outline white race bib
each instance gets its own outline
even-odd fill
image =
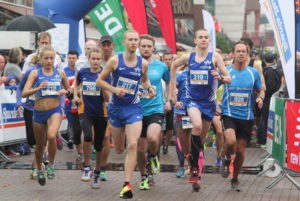
[[[208,71],[204,70],[190,70],[190,83],[196,85],[208,85]]]
[[[61,83],[59,82],[48,82],[48,84],[41,92],[43,97],[44,96],[59,95],[59,91],[61,90]]]
[[[230,105],[237,106],[247,106],[248,99],[249,95],[248,93],[231,93],[230,96]]]
[[[184,116],[183,118],[182,116],[182,129],[188,129],[193,128],[192,122],[191,121],[189,117],[188,116]]]
[[[129,78],[119,77],[117,84],[117,87],[124,89],[125,89],[127,94],[134,95],[134,93],[136,89],[138,82],[139,81],[128,79]]]
[[[83,95],[92,96],[100,96],[101,89],[100,88],[96,86],[96,82],[87,81],[83,81],[82,84],[82,89]]]
[[[148,99],[150,99],[150,94],[147,89],[145,89],[141,86],[143,85],[139,85],[139,92],[141,92],[141,98]],[[156,86],[152,86],[155,91],[156,91]]]

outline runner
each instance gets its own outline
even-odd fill
[[[232,190],[240,191],[240,188],[238,180],[238,176],[244,161],[244,153],[247,142],[251,137],[251,128],[254,124],[253,105],[253,90],[259,90],[258,98],[254,101],[258,104],[258,108],[262,107],[265,94],[263,90],[259,73],[256,69],[247,66],[247,57],[249,53],[245,42],[241,41],[234,44],[233,52],[235,61],[233,65],[226,67],[232,79],[232,84],[226,83],[224,87],[222,105],[222,118],[223,128],[225,129],[224,134],[225,139],[224,144],[224,154],[221,171],[221,176],[226,177],[230,174],[229,167],[231,160],[231,155],[235,154],[233,177],[231,181]]]
[[[139,88],[141,95],[141,103],[143,107],[143,121],[142,132],[140,138],[138,142],[138,149],[137,160],[139,168],[141,175],[140,190],[149,190],[148,180],[148,176],[146,172],[146,168],[147,158],[146,153],[148,150],[148,156],[152,171],[153,174],[158,174],[160,171],[160,165],[159,160],[157,154],[159,150],[159,146],[161,135],[164,110],[164,106],[163,99],[164,95],[162,87],[162,78],[166,83],[166,90],[168,93],[169,89],[170,74],[166,65],[158,60],[157,60],[152,57],[152,53],[154,50],[155,42],[152,36],[148,35],[140,35],[140,43],[139,47],[142,58],[148,61],[149,65],[148,72],[148,77],[150,81],[151,85],[156,91],[156,97],[152,99],[150,97],[148,91],[141,86]],[[168,112],[171,108],[170,98],[169,98],[165,106]]]
[[[221,57],[217,52],[211,53],[208,52],[208,47],[210,40],[208,31],[204,29],[201,29],[195,32],[195,37],[194,41],[196,45],[196,52],[189,53],[176,60],[171,66],[171,79],[174,104],[176,105],[177,99],[175,85],[176,68],[182,65],[188,65],[188,73],[186,99],[187,110],[193,126],[191,133],[191,154],[189,157],[191,164],[191,168],[189,182],[193,184],[194,190],[198,191],[200,187],[199,185],[201,177],[203,162],[203,144],[210,127],[212,119],[215,114],[216,109],[216,105],[215,101],[216,97],[216,92],[218,84],[218,80],[227,83],[231,83],[231,79],[225,67]],[[218,67],[221,73],[221,75],[216,71],[216,67]],[[187,144],[181,143],[182,147],[187,146]],[[184,154],[188,154],[188,152],[184,152]]]
[[[123,188],[120,194],[120,198],[132,198],[133,196],[130,183],[136,162],[137,146],[138,139],[139,139],[142,127],[142,106],[141,106],[138,94],[138,83],[140,79],[142,86],[150,92],[150,97],[155,97],[155,92],[148,79],[148,62],[136,55],[136,51],[139,41],[139,37],[137,32],[133,30],[127,30],[124,34],[124,38],[123,42],[125,46],[125,52],[121,54],[113,56],[107,63],[105,67],[97,81],[97,86],[104,90],[108,90],[113,93],[110,97],[110,103],[108,108],[109,118],[112,130],[112,134],[116,150],[120,155],[124,150],[125,134],[127,138],[127,154],[125,160],[125,176]],[[105,81],[111,72],[112,74],[112,86],[105,82]]]
[[[110,129],[109,121],[107,124],[107,128],[105,134],[103,145],[103,148],[101,152],[100,173],[100,180],[103,181],[107,181],[108,179],[107,175],[106,174],[106,168],[105,168],[110,151],[111,131],[111,127]],[[113,55],[113,50],[115,46],[115,44],[112,37],[108,35],[103,35],[100,40],[100,48],[102,49],[103,53],[103,59],[102,66],[105,67],[105,65],[108,61],[114,54]]]
[[[82,97],[84,105],[84,109],[83,120],[82,128],[84,132],[84,139],[83,148],[84,152],[85,166],[83,172],[82,181],[90,181],[90,177],[92,174],[92,170],[90,162],[91,150],[92,142],[93,138],[92,133],[92,129],[94,132],[94,145],[96,152],[96,167],[94,171],[94,176],[92,184],[91,183],[92,188],[99,188],[101,184],[100,179],[100,163],[101,153],[103,146],[103,141],[107,124],[107,110],[105,102],[109,100],[109,92],[102,90],[96,86],[96,81],[103,68],[102,69],[101,65],[103,54],[101,48],[96,48],[89,51],[88,57],[91,67],[89,68],[82,68],[78,73],[76,77],[76,81],[77,85],[81,85],[82,89]],[[110,76],[105,80],[110,84]]]
[[[165,125],[166,123],[165,130],[165,139],[163,142],[163,154],[167,154],[168,152],[168,146],[170,143],[171,139],[173,136],[173,126],[174,118],[173,120],[174,114],[173,106],[172,108],[171,106],[171,110],[165,113]],[[170,53],[164,53],[162,57],[162,61],[167,65],[169,72],[170,70],[170,68],[173,61],[173,55]],[[165,100],[168,100],[168,98],[165,98]],[[169,101],[165,101],[166,103]]]
[[[63,70],[54,68],[55,50],[49,46],[45,46],[40,52],[39,59],[43,67],[37,70],[33,70],[30,74],[23,90],[22,95],[23,97],[27,97],[35,93],[35,101],[33,115],[33,125],[36,142],[35,154],[38,167],[38,181],[40,185],[46,185],[46,180],[42,166],[42,160],[46,139],[46,134],[47,132],[49,159],[49,165],[47,171],[47,175],[48,179],[54,179],[55,175],[54,166],[53,167],[57,147],[56,142],[56,138],[62,119],[62,112],[60,102],[60,96],[70,93],[68,80]],[[63,85],[65,89],[61,89],[61,85]]]

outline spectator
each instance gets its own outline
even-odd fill
[[[22,56],[22,52],[20,48],[19,47],[15,47],[15,48],[10,49],[8,56],[8,62],[5,66],[4,71],[4,75],[9,76],[7,75],[11,75],[15,77],[16,77],[17,84],[19,84],[22,78],[22,72],[19,66],[18,66],[21,61]]]
[[[5,65],[6,61],[5,63],[5,58],[4,56],[0,54],[0,87],[2,84],[3,83],[7,82],[7,78],[8,77],[4,76],[4,69]]]
[[[10,89],[17,90],[18,85],[16,83],[16,77],[15,77],[11,75],[7,76],[8,78],[8,80],[5,84],[5,89]]]

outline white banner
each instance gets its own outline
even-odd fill
[[[23,117],[23,113],[21,114],[21,118],[18,118],[18,116],[16,104],[16,92],[14,89],[13,91],[9,90],[0,90],[0,144],[3,143],[11,142],[13,144],[14,141],[18,141],[22,140],[26,141],[26,137],[25,124]],[[67,121],[65,116],[60,127],[59,131],[63,131],[67,130]],[[21,100],[25,102],[25,99]]]
[[[267,148],[267,152],[271,154],[272,154],[273,134],[274,136],[274,127],[275,111],[275,96],[274,94],[271,98],[270,106],[269,111],[268,121],[267,130],[267,144],[266,142]]]
[[[288,0],[259,0],[261,7],[266,15],[270,25],[272,26],[276,40],[277,45],[281,61],[290,98],[295,100],[295,2],[291,0],[287,1]]]
[[[210,40],[211,40],[210,44],[208,48],[209,52],[215,52],[216,50],[216,41],[215,24],[213,18],[211,14],[205,10],[202,10],[203,15],[204,27],[209,33],[210,35]]]

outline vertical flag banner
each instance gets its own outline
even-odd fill
[[[284,151],[285,146],[284,137],[284,103],[285,103],[284,99],[283,99],[276,97],[275,102],[275,108],[274,127],[273,143],[272,150],[272,156],[275,160],[276,158],[280,164],[283,164],[285,156]]]
[[[160,25],[160,29],[168,47],[172,49],[171,53],[176,55],[176,43],[175,30],[174,19],[172,9],[171,1],[169,0],[148,0],[155,14]]]
[[[208,48],[209,48],[209,52],[215,52],[216,50],[216,40],[215,27],[215,23],[211,14],[205,10],[202,10],[203,15],[204,27],[209,33],[210,35],[210,40],[211,40],[210,44]]]
[[[264,11],[269,22],[269,23],[273,29],[283,68],[284,73],[286,81],[290,99],[295,99],[295,2],[292,0],[287,1],[285,0],[259,0],[261,7]]]
[[[266,142],[267,148],[267,152],[271,154],[272,154],[273,134],[274,136],[274,127],[275,111],[275,96],[272,96],[271,99],[269,111],[268,121],[267,130],[267,144]]]
[[[103,1],[94,8],[88,15],[90,17],[94,24],[102,35],[108,34],[109,35],[113,37],[115,45],[115,51],[120,52],[125,50],[125,48],[123,44],[122,44],[124,32],[126,31],[126,28],[123,14],[121,6],[119,0],[110,0],[108,1]]]
[[[288,146],[287,153],[287,168],[294,170],[299,172],[300,170],[300,102],[288,101],[286,101],[286,118],[287,138],[287,148]]]
[[[145,4],[144,0],[135,0],[134,2],[131,0],[121,0],[129,18],[133,28],[135,30],[140,34],[138,35],[147,34],[148,34],[148,29],[146,13],[145,8]]]

